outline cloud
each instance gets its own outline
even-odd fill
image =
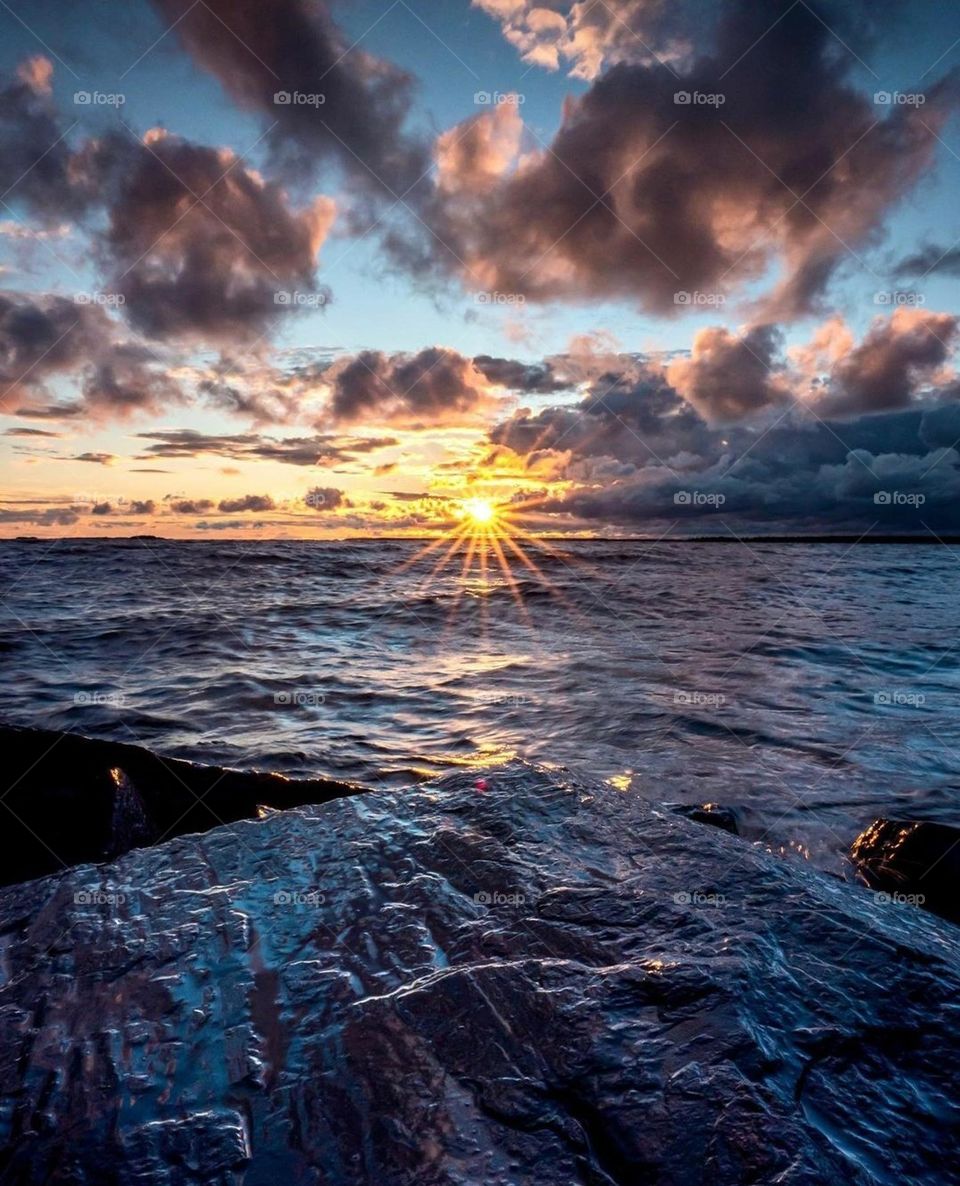
[[[122,328],[109,317],[102,304],[81,303],[64,297],[0,293],[0,405],[18,401],[17,415],[58,419],[84,413],[126,416],[134,412],[156,411],[184,398],[175,382],[155,368],[156,356],[124,338]],[[79,374],[83,382],[84,404],[49,405],[46,383],[57,375]]]
[[[219,511],[227,513],[248,512],[266,512],[276,509],[276,505],[273,499],[268,495],[247,495],[239,498],[221,500],[218,505]]]
[[[376,351],[365,351],[334,363],[325,376],[331,387],[329,411],[334,421],[350,423],[357,421],[414,425],[422,423],[462,423],[475,421],[491,404],[486,377],[471,361],[448,347],[431,347],[414,354],[399,353],[390,355]]]
[[[71,457],[67,457],[62,459],[68,461],[78,461],[107,466],[111,465],[116,459],[113,454],[98,452],[85,452]]]
[[[138,433],[138,439],[151,441],[140,457],[190,458],[208,454],[239,460],[268,460],[298,466],[328,466],[398,444],[396,438],[379,436],[352,438],[329,434],[306,437],[274,438],[257,434],[209,434],[190,429],[169,429]]]
[[[80,517],[74,509],[67,507],[57,507],[22,509],[10,509],[0,506],[0,523],[24,523],[40,526],[72,526],[79,522]]]
[[[622,60],[667,61],[687,56],[691,49],[683,28],[689,6],[676,0],[606,0],[602,4],[570,0],[546,7],[534,0],[471,0],[474,6],[482,9],[501,24],[505,38],[529,64],[552,70],[566,68],[573,77],[591,80],[606,66]],[[714,18],[709,6],[701,1],[698,13],[700,25],[710,25]]]
[[[739,340],[724,330],[711,330],[686,360],[639,359],[623,354],[590,380],[583,399],[530,412],[522,408],[489,431],[490,452],[483,462],[493,471],[538,483],[543,496],[536,512],[580,526],[612,525],[663,530],[675,522],[710,531],[729,523],[753,530],[779,526],[785,530],[866,529],[924,531],[924,521],[938,530],[957,530],[960,489],[960,387],[947,359],[957,338],[957,320],[953,315],[903,309],[875,323],[859,343],[841,321],[826,322],[788,362],[779,357],[780,334],[768,326],[750,339],[758,358],[737,346]]]
[[[347,504],[343,492],[338,489],[330,487],[317,487],[310,488],[303,500],[305,505],[318,512],[329,512]]]
[[[67,421],[81,418],[86,415],[86,409],[80,401],[72,401],[68,403],[26,404],[14,409],[12,414],[28,419]],[[5,396],[0,390],[0,403]]]
[[[71,173],[71,150],[63,132],[51,94],[52,62],[39,55],[22,62],[14,78],[0,92],[0,189],[6,198],[25,203],[34,215],[48,226],[61,223],[65,217],[75,217],[83,211],[90,195]]]
[[[446,131],[438,137],[435,147],[437,166],[437,183],[444,191],[469,195],[480,198],[494,187],[514,160],[519,149],[523,126],[517,106],[514,102],[504,102]]]
[[[918,252],[900,260],[895,269],[895,274],[899,276],[919,276],[925,279],[928,275],[935,274],[951,276],[960,276],[960,248],[954,247],[948,248],[930,243]]]
[[[153,0],[165,22],[199,66],[215,77],[239,105],[260,114],[269,125],[268,137],[278,163],[311,172],[321,160],[334,160],[347,172],[354,187],[386,197],[402,195],[430,167],[427,150],[403,130],[414,80],[404,71],[352,44],[341,35],[322,0],[270,0],[260,3],[249,0],[208,0],[200,5],[187,0]],[[274,101],[278,93],[287,101]]]
[[[756,326],[740,336],[720,327],[702,330],[695,336],[690,358],[674,360],[667,369],[667,375],[681,396],[709,422],[733,421],[791,399],[791,388],[783,373],[785,365],[777,360],[783,341],[782,333],[773,325]]]
[[[293,211],[283,190],[244,165],[232,150],[198,145],[158,131],[148,134],[142,143],[116,140],[92,152],[93,168],[107,179],[111,192],[108,202],[108,223],[102,239],[105,264],[113,291],[123,296],[123,311],[133,326],[153,338],[178,337],[231,342],[258,337],[270,323],[291,310],[290,290],[317,295],[314,275],[318,253],[333,221],[336,206],[329,198],[320,197],[303,210]]]
[[[474,367],[492,384],[525,394],[550,394],[568,389],[571,385],[570,379],[557,374],[552,361],[529,363],[487,355],[479,355],[473,358]]]
[[[74,144],[49,92],[50,62],[41,69],[29,62],[0,95],[0,186],[42,223],[16,233],[48,236],[73,221],[82,222],[93,241],[93,256],[103,277],[104,299],[118,309],[135,329],[151,337],[222,342],[247,342],[257,339],[279,319],[308,307],[323,307],[331,293],[316,282],[317,256],[337,213],[332,199],[320,195],[300,210],[293,207],[285,190],[243,162],[232,149],[197,144],[155,128],[140,137],[115,131]]]
[[[214,502],[208,498],[194,499],[180,499],[167,497],[166,501],[169,509],[173,514],[198,515],[207,513],[214,508]]]
[[[954,350],[960,330],[960,319],[955,315],[901,307],[888,318],[877,318],[859,346],[849,342],[847,350],[830,358],[830,346],[821,344],[820,349],[828,355],[829,369],[817,410],[822,414],[844,416],[893,410],[909,406],[921,393],[924,385],[940,378],[945,383],[950,376],[944,369]]]
[[[542,300],[626,299],[655,314],[672,315],[741,291],[779,266],[779,280],[763,304],[763,320],[789,320],[815,309],[838,266],[876,241],[887,213],[929,169],[937,147],[937,136],[956,100],[955,78],[926,88],[924,106],[876,105],[850,82],[854,61],[809,5],[738,0],[723,7],[715,49],[673,72],[658,64],[618,60],[581,96],[566,101],[563,122],[552,143],[522,157],[516,168],[484,193],[484,200],[438,187],[425,213],[434,237],[399,254],[405,265],[462,277],[472,288]],[[762,38],[762,52],[748,52]]]

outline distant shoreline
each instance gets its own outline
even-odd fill
[[[553,541],[602,544],[619,543],[643,543],[651,545],[698,544],[778,544],[857,545],[960,546],[960,535],[911,535],[881,534],[857,536],[852,534],[776,535],[641,536],[589,536],[570,534],[544,533],[537,538]],[[331,538],[280,536],[249,536],[209,538],[150,536],[32,536],[0,537],[0,544],[23,543],[97,542],[206,544],[217,543],[303,543],[348,545],[362,543],[422,543],[444,538],[447,532],[414,536],[359,536]]]

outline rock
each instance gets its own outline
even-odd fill
[[[922,906],[953,921],[960,922],[960,829],[939,823],[878,819],[858,836],[851,849],[851,856],[866,883],[887,894],[893,901]]]
[[[676,813],[694,821],[718,827],[734,835],[739,835],[738,819],[734,811],[730,808],[713,803],[707,803],[700,805],[679,805],[672,808]]]
[[[202,831],[242,818],[256,818],[260,806],[283,808],[323,802],[364,789],[355,785],[327,779],[291,780],[275,774],[237,771],[161,757],[141,747],[40,730],[0,727],[0,747],[7,790],[0,801],[8,809],[0,814],[0,886],[42,876],[82,862],[101,861],[161,839]]]
[[[134,851],[114,862],[0,890],[0,1123],[5,1131],[0,1183],[159,1186],[300,1183],[328,1186],[631,1186],[836,1185],[938,1186],[958,1181],[960,932],[931,914],[883,906],[873,895],[619,791],[572,781],[560,772],[513,764],[488,775],[482,794],[468,771],[416,789],[346,797]]]

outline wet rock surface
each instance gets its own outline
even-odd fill
[[[488,773],[481,792],[474,772],[408,791],[371,793],[236,824],[0,891],[0,1110],[2,1183],[376,1184],[380,1186],[718,1184],[944,1183],[958,1181],[960,930],[928,913],[880,903],[875,895],[609,788],[570,782],[561,772],[517,765]]]
[[[677,813],[697,822],[718,827],[734,835],[739,835],[739,824],[736,813],[733,809],[714,803],[705,803],[701,805],[678,805],[672,808]]]
[[[866,883],[888,894],[900,896],[956,922],[960,922],[960,828],[932,822],[878,819],[858,836],[851,849],[851,858]]]
[[[176,836],[202,831],[243,818],[255,818],[261,805],[281,809],[322,802],[363,789],[350,784],[327,779],[289,779],[276,774],[232,770],[162,757],[142,747],[35,729],[0,727],[0,758],[2,762],[4,794],[0,798],[0,886],[55,873],[80,862],[101,861]]]

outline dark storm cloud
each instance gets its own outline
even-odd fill
[[[451,423],[472,419],[487,404],[486,377],[471,361],[452,349],[431,347],[414,354],[387,354],[377,351],[365,351],[334,364],[326,374],[332,388],[330,412],[334,419],[345,422],[368,420],[413,424],[421,423]]]
[[[356,185],[388,196],[401,195],[430,167],[428,151],[403,132],[413,81],[407,73],[353,45],[340,34],[321,0],[207,0],[199,5],[187,0],[153,0],[158,9],[197,64],[212,74],[241,106],[260,113],[271,126],[268,137],[280,160],[306,171],[325,158],[338,162]]]
[[[820,328],[810,349],[797,352],[802,366],[791,367],[777,360],[777,334],[765,334],[773,370],[756,367],[752,355],[733,350],[734,339],[723,330],[718,352],[695,351],[686,363],[623,358],[619,374],[612,362],[590,382],[586,396],[577,403],[515,413],[490,431],[490,463],[516,461],[545,485],[547,495],[537,513],[570,516],[573,522],[622,525],[637,529],[679,521],[708,531],[724,520],[756,528],[779,525],[796,530],[856,527],[922,531],[924,518],[938,529],[960,529],[960,386],[946,361],[957,336],[957,319],[950,315],[903,310],[874,324],[859,344],[836,322]],[[777,405],[765,399],[764,374],[775,376]],[[824,376],[810,386],[810,366],[824,361]],[[552,481],[565,483],[561,492],[550,494]]]
[[[932,163],[939,133],[957,95],[953,79],[926,88],[923,106],[877,105],[849,81],[856,64],[812,6],[784,0],[742,0],[724,7],[715,49],[676,75],[661,66],[620,62],[599,77],[584,95],[568,101],[562,126],[548,149],[535,146],[515,170],[481,194],[438,189],[429,216],[436,240],[403,256],[407,265],[461,272],[473,287],[539,299],[626,298],[662,315],[682,311],[758,277],[775,261],[783,266],[783,280],[766,301],[766,318],[782,320],[814,308],[837,267],[878,235],[888,209],[911,189]],[[695,96],[719,96],[723,103],[698,102]],[[691,102],[676,103],[678,92]]]
[[[276,509],[274,500],[268,495],[248,495],[238,498],[221,500],[218,505],[218,510],[227,513],[250,512],[264,512]]]
[[[510,449],[534,462],[550,454],[568,452],[575,458],[607,458],[634,466],[683,453],[698,454],[711,447],[713,436],[701,416],[683,400],[657,364],[622,357],[622,370],[604,370],[590,383],[587,395],[578,404],[549,407],[534,415],[523,409],[490,430],[490,442]]]
[[[930,449],[926,439],[925,412],[880,414],[855,421],[809,422],[793,416],[765,434],[736,430],[714,443],[706,456],[676,460],[674,468],[651,461],[611,480],[578,483],[557,497],[548,497],[537,510],[549,514],[565,514],[592,524],[607,523],[640,528],[677,522],[697,531],[725,530],[724,523],[751,529],[877,528],[923,532],[924,521],[946,530],[960,527],[956,501],[960,495],[960,456],[954,448]]]

